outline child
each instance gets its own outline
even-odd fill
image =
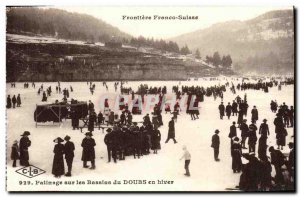
[[[13,167],[16,167],[16,162],[19,158],[19,149],[18,142],[19,141],[15,140],[12,146],[11,158],[13,161]]]
[[[185,161],[185,167],[186,173],[183,175],[188,176],[190,176],[189,167],[190,162],[191,158],[191,155],[187,149],[186,146],[183,146],[183,150],[184,152],[181,158],[180,159],[181,161],[184,157]]]

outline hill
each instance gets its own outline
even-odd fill
[[[234,70],[243,73],[247,72],[248,73],[261,74],[265,73],[272,74],[286,74],[294,72],[294,14],[293,10],[278,10],[274,11],[268,12],[253,19],[245,21],[230,21],[213,25],[208,28],[200,30],[169,39],[176,42],[181,46],[187,45],[194,51],[198,48],[203,59],[207,55],[211,55],[216,51],[222,54],[230,54],[232,58]]]

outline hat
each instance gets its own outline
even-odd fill
[[[236,137],[232,140],[237,141],[239,141],[239,139],[240,138]]]
[[[109,128],[105,131],[110,132],[113,130],[110,128]]]
[[[267,122],[267,119],[263,119],[263,122]]]
[[[215,130],[215,133],[218,134],[220,132],[217,128],[217,130]]]
[[[61,138],[59,137],[55,139],[54,138],[53,142],[57,142],[57,143],[65,141]]]
[[[24,131],[24,133],[20,136],[29,136],[30,134],[30,132],[28,131]]]
[[[67,135],[64,137],[64,141],[65,140],[67,141],[71,139],[71,137]]]
[[[293,142],[289,142],[288,145],[290,146],[294,146],[294,143]]]
[[[94,135],[90,132],[86,132],[85,134],[86,136],[90,136],[90,137]]]
[[[134,125],[137,125],[137,122],[133,122]]]
[[[233,120],[233,124],[236,124],[235,120],[234,122]]]
[[[269,149],[269,153],[270,152],[274,150],[274,147],[272,145]]]
[[[244,119],[243,122],[246,122],[247,120],[248,119]]]

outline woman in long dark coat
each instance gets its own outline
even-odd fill
[[[6,108],[11,108],[12,105],[10,95],[8,95],[7,98],[7,103]]]
[[[31,142],[28,137],[30,134],[30,132],[28,131],[24,131],[24,132],[21,136],[23,137],[20,140],[19,144],[20,154],[20,165],[23,166],[29,166],[29,154],[28,149],[31,145]]]
[[[242,154],[241,145],[239,141],[239,138],[238,137],[234,137],[232,146],[231,147],[232,163],[232,169],[234,173],[239,172],[241,171],[242,167],[242,163],[241,158]]]
[[[19,141],[15,140],[12,146],[11,155],[11,160],[13,160],[13,167],[16,167],[16,161],[20,158],[19,155],[19,149],[18,142]]]
[[[83,148],[82,156],[83,166],[84,168],[88,168],[90,166],[87,166],[87,161],[91,161],[92,166],[91,167],[90,169],[95,169],[95,151],[94,147],[96,146],[95,140],[91,137],[93,136],[91,132],[87,132],[85,135],[87,136],[82,140],[82,144],[81,145]]]
[[[93,130],[94,132],[94,124],[96,120],[96,115],[94,111],[91,111],[89,116],[88,127],[88,131],[92,132]]]
[[[243,112],[244,111],[240,110],[238,112],[238,121],[237,122],[239,126],[242,124],[243,120]]]
[[[20,94],[18,94],[17,99],[17,107],[20,107],[21,105],[21,101]]]
[[[58,178],[65,173],[64,166],[64,161],[63,157],[64,153],[64,145],[60,143],[64,141],[62,138],[59,137],[55,139],[54,142],[57,143],[54,148],[54,156],[52,170],[52,174],[57,178]]]
[[[287,132],[285,128],[284,127],[279,130],[277,132],[276,136],[278,148],[279,149],[281,145],[281,150],[283,150],[283,146],[287,145],[286,144],[286,140]]]
[[[263,135],[261,135],[260,139],[259,137],[258,152],[258,158],[261,159],[265,159],[263,158],[267,157],[267,136]]]
[[[161,142],[161,135],[160,131],[156,128],[155,128],[152,133],[152,148],[151,148],[154,152],[152,153],[157,154],[157,150],[161,149],[160,140]]]

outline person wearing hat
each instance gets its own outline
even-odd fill
[[[245,144],[247,138],[249,133],[249,129],[247,123],[246,125],[247,120],[245,119],[244,118],[243,122],[240,127],[241,133],[241,137],[242,139],[241,144],[243,149],[246,149]]]
[[[232,105],[231,107],[230,102],[228,102],[228,105],[226,107],[226,115],[228,118],[229,120],[232,112]]]
[[[294,148],[294,144],[293,142],[289,142],[289,144],[288,145],[291,150],[289,154],[287,167],[291,177],[294,179],[295,160],[294,157],[295,157],[294,154],[295,156]]]
[[[169,122],[168,136],[166,141],[165,142],[165,143],[169,143],[167,142],[171,139],[173,139],[175,145],[177,142],[175,138],[175,126],[173,116]]]
[[[261,134],[263,136],[268,137],[270,134],[268,124],[266,123],[267,121],[267,119],[263,119],[263,123],[260,125],[259,134]]]
[[[231,146],[233,144],[233,140],[232,140],[236,135],[237,137],[236,125],[235,127],[236,123],[234,120],[232,124],[230,127],[230,131],[228,136],[231,140],[230,139],[231,143]]]
[[[242,167],[242,162],[241,158],[242,154],[241,146],[239,140],[239,138],[237,137],[233,137],[232,140],[233,143],[231,147],[232,164],[232,167],[233,173],[239,173],[241,171]]]
[[[112,161],[111,160],[111,156],[116,164],[117,160],[116,150],[115,139],[115,133],[113,133],[111,128],[106,129],[107,133],[104,138],[104,143],[106,144],[107,148],[108,158],[108,162]]]
[[[29,166],[29,154],[28,149],[31,145],[31,142],[28,137],[30,134],[30,132],[28,131],[24,131],[24,133],[20,136],[22,136],[20,140],[19,146],[20,150],[20,165],[23,166]]]
[[[258,119],[258,111],[256,107],[257,106],[253,106],[253,109],[251,111],[251,120],[254,121],[255,124]]]
[[[95,169],[95,151],[94,147],[96,146],[95,140],[91,137],[93,136],[91,132],[88,132],[85,134],[86,136],[82,141],[81,145],[83,149],[82,154],[83,167],[86,168],[88,168],[87,161],[91,161],[91,165],[92,165],[90,169]]]
[[[16,163],[17,163],[16,161],[20,158],[19,153],[19,149],[18,142],[16,139],[13,143],[11,151],[11,160],[13,160],[13,165],[11,166],[16,167]]]
[[[216,132],[215,133],[212,137],[212,142],[211,146],[214,150],[214,157],[215,161],[218,161],[216,162],[220,161],[219,157],[218,159],[219,153],[220,139],[218,135],[220,131],[218,129],[214,131]]]
[[[66,135],[64,139],[66,141],[65,146],[65,158],[68,168],[68,170],[66,174],[64,175],[69,177],[71,176],[72,166],[74,156],[74,152],[75,148],[74,143],[70,141],[70,136]]]
[[[57,143],[54,147],[54,156],[52,169],[52,173],[56,178],[60,178],[61,175],[64,175],[65,172],[64,167],[63,155],[64,153],[64,145],[62,143],[64,140],[61,138],[59,137],[55,139],[54,142]]]
[[[256,143],[257,141],[257,137],[256,132],[257,128],[255,124],[255,122],[253,119],[252,122],[249,126],[248,141],[249,148],[249,152],[255,152]]]
[[[89,112],[88,128],[89,133],[90,132],[94,131],[94,123],[96,122],[97,116],[95,112],[94,113],[94,109],[91,109]]]
[[[222,101],[218,108],[219,110],[220,115],[220,119],[224,119],[223,118],[225,111],[225,107]]]

